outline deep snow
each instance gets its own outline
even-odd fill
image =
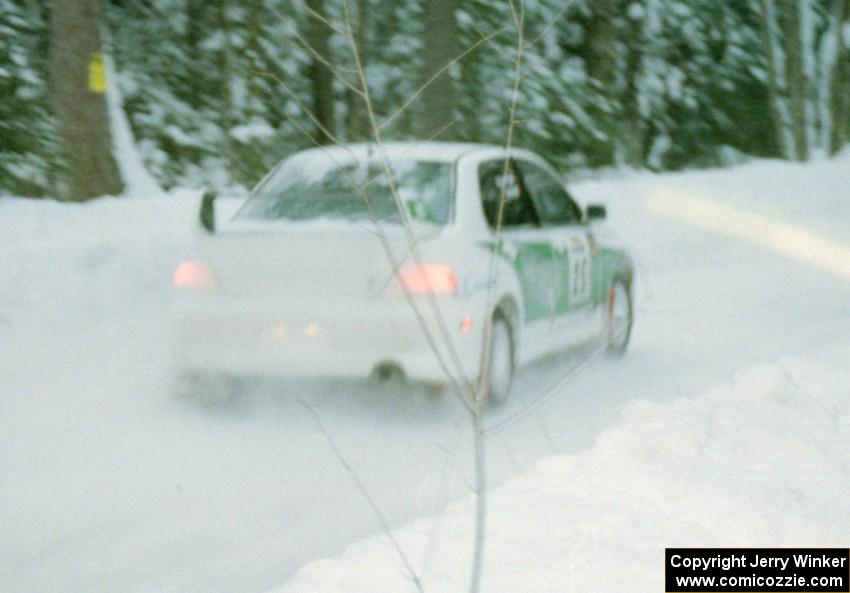
[[[452,400],[433,400],[420,393],[359,385],[271,385],[258,387],[226,407],[207,409],[170,398],[168,339],[171,270],[190,252],[198,192],[180,192],[171,196],[134,200],[103,199],[82,205],[0,198],[0,423],[0,584],[14,592],[87,591],[251,592],[273,589],[311,559],[336,555],[352,541],[379,531],[375,520],[299,399],[314,407],[394,526],[419,517],[437,516],[447,503],[469,494],[469,433],[462,414]],[[775,471],[763,479],[735,459],[698,483],[710,490],[713,477],[726,479],[727,490],[778,492],[751,497],[770,518],[777,507],[812,520],[805,542],[828,540],[834,532],[818,531],[837,511],[846,514],[837,494],[822,490],[825,511],[809,506],[814,482],[801,482],[779,459],[798,460],[827,446],[826,419],[806,404],[832,405],[846,390],[839,367],[848,363],[850,286],[836,278],[763,247],[691,227],[644,208],[654,191],[697,193],[776,217],[784,216],[839,241],[847,241],[850,154],[805,166],[760,161],[731,170],[639,176],[581,184],[574,191],[584,201],[607,201],[612,225],[634,249],[639,272],[638,317],[633,347],[623,360],[588,360],[588,352],[575,352],[540,362],[519,375],[513,402],[490,416],[489,469],[494,486],[533,466],[533,472],[495,493],[490,558],[498,558],[498,527],[518,530],[499,519],[498,508],[520,508],[536,473],[553,498],[562,485],[572,505],[564,516],[585,531],[559,531],[557,522],[538,532],[539,516],[516,535],[533,534],[580,565],[604,560],[626,541],[585,550],[590,533],[606,534],[608,523],[635,521],[654,536],[623,572],[609,575],[613,579],[639,575],[655,589],[661,546],[686,541],[694,518],[680,508],[696,490],[676,478],[669,455],[674,443],[688,444],[687,456],[710,440],[719,456],[773,442],[780,456],[765,461]],[[748,539],[721,538],[732,498],[717,498],[718,514],[704,513],[691,545],[714,541],[742,546]],[[424,558],[452,555],[461,572],[469,542],[448,532]],[[728,403],[740,402],[744,411],[768,410],[763,431],[743,431]],[[691,416],[697,434],[658,433],[679,412]],[[642,486],[641,495],[618,506],[618,473]],[[777,517],[777,545],[792,541],[798,522]],[[847,445],[846,408],[836,407],[835,447]],[[672,504],[658,485],[664,483],[683,494],[679,505]],[[348,556],[327,565],[329,574],[346,574]],[[292,581],[319,585],[314,566]],[[828,481],[821,486],[847,485],[839,471]],[[451,526],[463,502],[442,522],[426,524]],[[672,533],[657,528],[658,523],[685,526]],[[621,452],[638,437],[651,443]],[[461,574],[447,564],[439,579]],[[383,570],[393,558],[383,555],[374,570]],[[537,460],[564,453],[571,455],[534,465]],[[773,401],[775,392],[788,395],[785,403]],[[534,514],[533,496],[523,513]]]
[[[790,358],[740,371],[732,381],[691,398],[686,397],[663,403],[640,400],[626,406],[619,423],[601,433],[593,447],[574,455],[556,456],[540,462],[491,493],[482,591],[495,592],[664,591],[663,553],[665,547],[841,547],[847,545],[850,483],[850,347],[812,357]],[[420,519],[393,534],[407,554],[417,560],[416,569],[424,590],[433,593],[465,591],[469,580],[474,510],[472,500],[455,503],[435,519]],[[314,561],[277,592],[352,593],[403,592],[416,590],[385,536],[377,535],[349,547],[338,559]]]

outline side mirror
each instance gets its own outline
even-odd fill
[[[202,227],[209,233],[214,233],[216,224],[215,221],[215,208],[214,203],[217,197],[217,193],[215,191],[207,189],[204,193],[201,202],[199,212],[199,221]]]
[[[589,221],[600,220],[604,220],[607,215],[606,207],[604,205],[596,204],[588,204],[586,211],[586,219]]]

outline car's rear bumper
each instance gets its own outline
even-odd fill
[[[406,301],[365,303],[328,302],[297,306],[222,299],[201,299],[179,305],[175,313],[173,346],[176,369],[182,373],[221,373],[296,376],[367,377],[380,365],[392,365],[401,369],[406,377],[416,381],[447,382],[446,365],[457,378],[457,366],[461,367],[466,379],[474,379],[480,361],[481,341],[481,321],[473,318],[472,328],[461,332],[461,321],[470,314],[457,302],[441,299],[439,305],[445,331],[438,325],[431,306],[425,298],[418,301],[418,307],[433,339],[430,343],[410,305]],[[444,364],[440,363],[431,343],[437,346]],[[446,347],[445,335],[449,336],[451,348]]]

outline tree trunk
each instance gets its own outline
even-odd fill
[[[785,119],[782,110],[777,60],[778,42],[776,38],[774,15],[774,0],[762,0],[761,4],[762,12],[762,20],[761,33],[767,79],[768,103],[776,145],[780,155],[784,158],[788,158],[790,151],[786,141]]]
[[[227,132],[233,124],[233,98],[231,92],[231,82],[233,53],[231,45],[229,24],[227,14],[227,0],[218,0],[216,6],[217,25],[224,39],[218,54],[218,59],[221,77],[220,82],[221,105],[220,114],[220,125]]]
[[[349,113],[348,122],[348,140],[355,142],[368,140],[371,136],[366,103],[364,99],[352,91],[349,91],[348,96]],[[368,21],[368,0],[357,0],[357,24],[354,32],[355,38],[355,45],[359,54],[361,64],[365,69],[368,57],[367,46],[367,36],[366,29]]]
[[[788,91],[791,125],[794,147],[794,158],[799,161],[804,161],[808,159],[808,151],[805,104],[805,75],[803,71],[802,56],[800,12],[801,8],[799,0],[782,0],[781,22],[785,52],[785,78]]]
[[[100,14],[99,0],[54,0],[51,12],[50,65],[52,84],[60,139],[68,162],[68,198],[80,202],[97,196],[121,193],[123,185],[112,151],[112,141],[104,86],[114,81],[103,81],[105,77],[98,25]]]
[[[612,136],[614,130],[611,123],[616,75],[615,46],[616,36],[613,18],[615,10],[614,0],[594,0],[590,17],[585,26],[586,38],[584,51],[586,70],[593,83],[593,87],[600,100],[593,105],[592,112],[593,117],[607,137],[607,142],[598,144],[588,156],[590,166],[594,167],[614,164],[614,146]]]
[[[186,32],[187,73],[190,80],[197,76],[202,63],[202,53],[200,47],[202,39],[202,16],[204,9],[203,0],[186,0],[185,8]],[[202,97],[206,94],[191,88],[190,92],[185,93],[185,99],[193,109],[198,110],[202,107]]]
[[[328,144],[333,142],[331,137],[334,133],[335,114],[332,72],[316,56],[312,56],[309,74],[313,90],[313,113],[320,125],[316,126],[315,138],[322,144]],[[330,30],[327,25],[310,13],[307,40],[312,49],[330,63],[333,63],[330,54]],[[321,15],[325,16],[324,0],[307,0],[307,4],[312,10]]]
[[[458,56],[458,35],[455,16],[458,6],[458,0],[426,0],[425,11],[424,56],[425,64],[423,84]],[[456,105],[455,88],[450,72],[447,68],[426,88],[422,96],[424,108],[421,120],[420,135],[424,138],[436,137],[444,140],[457,138],[452,124]]]
[[[837,40],[836,55],[831,78],[829,105],[832,125],[829,143],[829,154],[834,154],[841,150],[850,139],[850,40],[842,32],[850,27],[850,0],[834,0],[835,29]]]
[[[250,0],[248,6],[247,49],[246,53],[248,74],[248,113],[253,115],[261,112],[261,77],[254,72],[264,70],[261,63],[260,56],[259,42],[261,34],[261,25],[260,21],[262,8],[262,0]]]
[[[643,17],[628,15],[627,20],[625,70],[625,90],[622,99],[621,123],[624,131],[623,138],[626,163],[634,167],[641,167],[644,162],[643,137],[639,104],[639,95],[638,80],[640,75],[642,60],[641,49],[643,45]]]

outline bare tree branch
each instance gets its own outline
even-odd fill
[[[362,91],[356,87],[351,83],[340,73],[340,68],[330,62],[316,50],[300,35],[296,31],[295,36],[301,46],[305,49],[318,61],[330,70],[338,80],[350,90],[356,94],[362,97]]]
[[[469,589],[470,593],[479,593],[481,578],[483,571],[483,554],[486,538],[487,492],[486,471],[486,445],[485,438],[482,428],[482,414],[475,414],[473,425],[474,435],[475,498],[476,504],[476,513],[473,558]]]
[[[457,122],[459,118],[453,118],[453,119],[441,127],[435,132],[429,136],[427,140],[431,141],[435,139],[448,129],[454,126]]]
[[[488,42],[493,38],[505,30],[505,27],[481,38],[474,44],[462,52],[437,71],[404,102],[399,108],[379,125],[377,130],[381,130],[389,125],[409,107],[422,93],[427,88],[454,64],[461,60],[476,49],[481,45]]]
[[[399,195],[393,172],[384,148],[380,127],[377,122],[363,66],[353,33],[348,38],[358,73],[374,141],[380,157],[394,201],[399,212],[412,257],[417,265],[422,265],[422,259],[417,246],[417,240],[412,229],[410,217]],[[457,375],[456,383],[463,387],[458,396],[465,400],[464,405],[471,411],[471,396],[463,397],[474,392],[473,386],[466,381],[464,369],[462,364],[450,337],[440,308],[434,296],[433,292],[429,291],[426,297],[434,316],[439,333]],[[348,0],[343,0],[343,4],[346,26],[351,34],[352,28]]]
[[[327,18],[316,11],[305,2],[301,0],[300,3],[303,9],[312,17],[318,20],[335,32],[343,37],[347,37],[350,34]]]
[[[332,434],[327,430],[318,413],[311,405],[299,397],[297,401],[309,411],[340,465],[344,468],[352,482],[370,507],[378,522],[382,531],[389,540],[399,558],[402,562],[409,577],[419,593],[424,593],[420,578],[414,569],[408,557],[394,536],[388,520],[356,472],[338,446]]]
[[[470,574],[469,593],[480,593],[487,523],[487,479],[486,454],[487,438],[508,426],[544,402],[570,378],[589,364],[589,360],[560,380],[539,398],[494,426],[484,428],[484,412],[490,389],[489,383],[492,331],[493,284],[497,273],[496,258],[502,247],[502,230],[515,129],[522,122],[517,117],[521,83],[527,75],[524,71],[524,52],[544,37],[558,19],[564,15],[573,3],[567,4],[536,38],[527,43],[525,37],[525,0],[507,0],[516,34],[515,56],[510,58],[514,71],[509,105],[497,218],[494,230],[494,238],[487,269],[488,284],[485,310],[488,314],[484,325],[481,362],[477,379],[472,383],[466,379],[463,366],[455,349],[440,308],[433,294],[428,294],[426,298],[436,324],[435,335],[413,296],[401,282],[407,300],[445,376],[456,387],[456,394],[470,415],[473,434],[476,511],[473,555]],[[394,201],[402,223],[409,251],[401,260],[395,254],[379,222],[373,220],[394,275],[398,277],[400,266],[409,255],[418,266],[422,261],[410,216],[399,194],[395,176],[384,147],[382,131],[394,121],[436,80],[460,60],[508,29],[504,27],[479,39],[435,73],[382,122],[378,123],[359,49],[352,28],[348,0],[343,0],[344,26],[337,25],[305,5],[307,11],[348,41],[355,66],[352,71],[357,74],[357,83],[351,83],[341,75],[339,70],[298,35],[298,40],[314,58],[330,69],[343,84],[363,99],[374,142]],[[392,534],[389,523],[352,466],[348,462],[314,409],[299,399],[312,414],[338,460],[371,508],[418,591],[422,592],[421,580],[398,542]],[[275,79],[315,125],[334,142],[339,143],[279,77],[265,73],[258,73]],[[367,191],[369,182],[361,186],[351,179],[356,191],[366,202],[371,212]],[[316,145],[320,146],[318,140],[299,123],[289,119]],[[429,140],[437,137],[454,124],[453,120],[432,134]],[[497,47],[498,51],[507,57],[508,53]]]
[[[286,93],[296,104],[301,110],[330,140],[336,144],[340,144],[339,139],[334,136],[303,103],[285,82],[279,77],[272,73],[264,71],[252,70],[253,74],[273,79],[283,88]]]
[[[568,10],[572,8],[575,2],[573,0],[566,3],[563,7],[549,22],[542,32],[531,41],[525,45],[524,49],[528,49],[540,41],[558,22],[567,12]]]

